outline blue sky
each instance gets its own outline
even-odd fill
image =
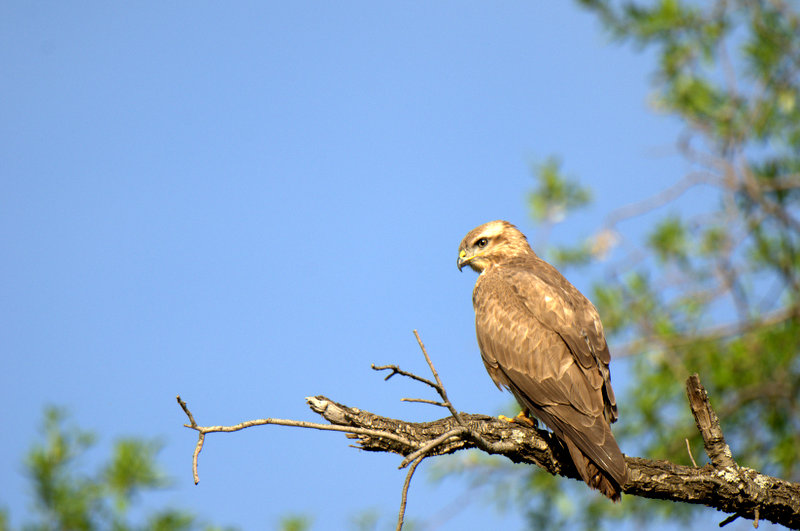
[[[116,437],[131,435],[162,440],[161,464],[174,479],[174,487],[145,502],[184,506],[210,521],[253,529],[275,525],[281,515],[298,511],[315,517],[315,529],[344,528],[363,510],[376,510],[384,527],[393,524],[403,479],[398,457],[358,452],[341,435],[275,427],[209,437],[200,461],[200,486],[192,485],[190,463],[195,439],[173,397],[181,393],[201,424],[227,424],[268,416],[316,421],[303,397],[319,394],[384,415],[423,420],[444,415],[429,406],[399,402],[402,396],[425,396],[427,390],[396,379],[385,383],[369,364],[395,363],[421,373],[426,369],[411,332],[418,328],[458,409],[493,414],[510,404],[485,374],[475,342],[470,296],[475,275],[455,270],[456,248],[466,231],[491,219],[509,219],[538,241],[524,201],[533,183],[530,167],[553,153],[563,157],[565,170],[595,190],[595,205],[555,229],[549,239],[566,244],[593,233],[612,209],[649,196],[679,176],[686,166],[675,153],[676,123],[649,110],[650,56],[611,44],[595,20],[567,2],[388,2],[103,3],[7,2],[0,5],[0,158],[1,338],[0,421],[8,427],[0,441],[0,498],[15,525],[25,521],[30,497],[20,461],[36,435],[45,404],[65,405],[81,427],[100,433],[99,460]],[[467,488],[455,479],[437,487],[425,478],[426,462],[412,485],[407,516],[425,524]],[[439,529],[523,525],[518,515],[497,512],[476,495]],[[625,389],[623,362],[617,361],[615,387]],[[591,276],[570,277],[582,290],[589,290]]]

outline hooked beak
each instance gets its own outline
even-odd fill
[[[462,271],[462,267],[466,264],[468,263],[471,258],[467,258],[466,255],[466,250],[461,250],[458,257],[457,262],[457,266],[460,272]]]

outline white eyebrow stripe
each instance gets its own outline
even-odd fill
[[[479,237],[484,237],[491,238],[497,236],[503,232],[504,226],[502,222],[494,222],[489,224]]]

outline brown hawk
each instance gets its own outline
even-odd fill
[[[610,429],[610,423],[617,421],[617,407],[610,381],[609,367],[610,355],[597,309],[552,266],[538,257],[530,247],[525,236],[513,225],[505,221],[492,221],[470,231],[459,245],[458,269],[466,265],[480,273],[473,292],[477,339],[483,361],[497,387],[509,389],[522,407],[544,422],[565,445],[582,480],[614,501],[620,500],[621,488],[627,480],[627,469],[624,458]]]

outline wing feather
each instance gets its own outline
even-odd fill
[[[611,433],[608,422],[616,419],[616,406],[608,377],[608,350],[596,310],[579,292],[553,269],[564,283],[560,284],[536,275],[540,270],[528,266],[496,267],[480,276],[473,295],[476,318],[477,338],[485,366],[496,385],[508,388],[522,405],[527,407],[562,439],[567,439],[622,485],[626,476],[624,459]],[[584,479],[589,483],[587,467],[576,461],[576,466]]]
[[[593,372],[597,370],[602,377],[602,384],[606,407],[606,417],[609,422],[615,422],[618,417],[616,401],[610,381],[609,365],[610,355],[599,314],[593,304],[552,266],[543,260],[530,258],[498,268],[497,272],[534,317],[547,328],[557,333],[569,347],[571,353],[582,367]]]

